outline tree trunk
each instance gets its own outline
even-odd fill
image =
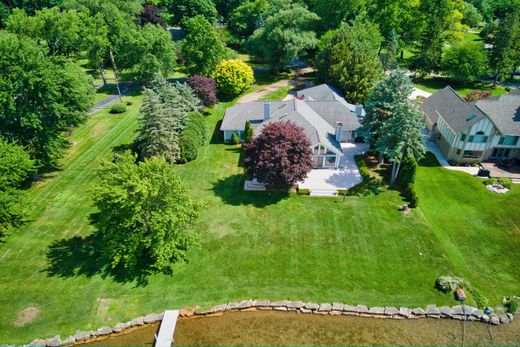
[[[499,77],[499,72],[500,71],[496,70],[495,76],[493,84],[493,87],[496,87]]]
[[[399,172],[401,164],[401,161],[394,161],[392,169],[392,174],[391,179],[390,186],[394,186],[396,182]]]
[[[112,66],[114,70],[115,80],[116,85],[120,101],[122,104],[122,97],[119,85],[119,75],[115,62],[112,49],[110,47],[109,52],[109,54]]]
[[[401,50],[400,57],[401,60],[405,59],[404,58],[404,50]]]
[[[384,164],[384,155],[381,153],[379,153],[379,157],[378,160],[379,164]]]
[[[103,86],[106,86],[107,85],[107,81],[105,76],[103,64],[101,63],[100,62],[99,67],[100,75],[102,79],[103,83]]]

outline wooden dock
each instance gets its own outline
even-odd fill
[[[179,310],[168,310],[164,312],[163,318],[161,322],[158,334],[156,336],[155,347],[170,347],[173,343],[173,338],[176,325],[177,319],[179,315]]]

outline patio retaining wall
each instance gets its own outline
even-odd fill
[[[339,303],[319,303],[295,301],[244,300],[240,302],[232,302],[214,306],[207,310],[200,310],[199,306],[181,309],[179,313],[181,317],[192,318],[212,317],[221,315],[225,312],[269,310],[292,312],[304,314],[339,315],[357,316],[366,318],[397,319],[444,318],[469,321],[478,321],[494,325],[507,324],[514,320],[514,315],[509,313],[502,315],[486,315],[482,310],[466,305],[459,305],[450,307],[444,306],[429,305],[425,308],[385,307],[368,307],[364,305],[350,305]],[[78,331],[73,335],[63,339],[58,336],[45,339],[35,339],[26,346],[39,346],[46,347],[67,346],[107,337],[113,334],[122,334],[125,330],[144,325],[156,323],[162,320],[163,313],[153,313],[145,316],[141,316],[124,323],[118,323],[112,327],[105,326],[93,331]]]

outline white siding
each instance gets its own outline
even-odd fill
[[[495,136],[496,130],[492,123],[486,118],[485,118],[473,125],[468,129],[464,132],[466,136],[464,141],[460,141],[461,135],[458,136],[458,143],[456,147],[463,150],[472,151],[485,151],[492,147],[492,143],[499,140],[495,140],[495,138],[500,136]],[[475,136],[479,133],[484,136],[487,136],[488,138],[486,143],[477,143],[469,142],[470,136]]]
[[[449,126],[441,116],[439,114],[439,117],[437,123],[437,128],[438,130],[444,138],[450,145],[450,146],[454,146],[457,137],[455,133]]]

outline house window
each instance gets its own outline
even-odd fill
[[[475,151],[464,151],[463,154],[463,158],[471,158],[475,159],[480,157],[481,152]]]
[[[461,134],[460,141],[465,141],[466,137],[466,134],[462,133],[464,134]]]
[[[468,142],[475,143],[487,143],[488,139],[488,136],[483,136],[485,135],[476,134],[478,135],[473,135],[469,136],[469,138]]]
[[[519,136],[502,136],[499,141],[499,145],[512,146],[516,146],[518,142],[519,138]]]
[[[336,161],[336,156],[334,155],[328,155],[325,157],[324,166],[327,167],[335,167]]]

